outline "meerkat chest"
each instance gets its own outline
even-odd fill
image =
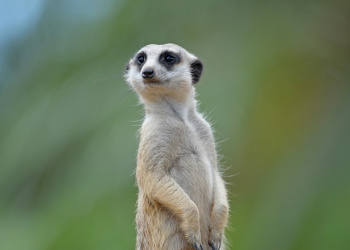
[[[213,164],[212,157],[207,145],[212,143],[197,121],[192,119],[180,119],[172,117],[148,116],[145,120],[141,132],[141,142],[148,146],[155,145],[156,150],[152,150],[152,154],[157,154],[157,156],[170,160],[169,173],[188,194],[198,192],[192,189],[200,189],[205,192],[212,193],[213,183]],[[165,150],[157,150],[161,148]]]
[[[183,125],[181,138],[176,151],[176,157],[172,165],[171,173],[180,185],[189,191],[189,193],[194,192],[193,187],[197,187],[204,191],[211,193],[213,186],[213,167],[210,160],[210,156],[207,151],[206,146],[207,141],[198,130],[196,124],[186,120],[182,125]]]

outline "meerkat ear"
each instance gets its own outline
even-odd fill
[[[203,66],[202,62],[198,59],[197,59],[193,62],[192,62],[190,66],[191,68],[192,83],[194,84],[198,82],[201,76],[203,68]]]
[[[130,62],[128,62],[125,67],[124,72],[125,74],[129,71],[130,67]]]

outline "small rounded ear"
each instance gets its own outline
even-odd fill
[[[130,68],[130,62],[128,62],[125,67],[124,72],[125,74],[128,73],[128,72]]]
[[[203,66],[202,62],[198,59],[197,59],[193,62],[192,62],[190,66],[191,68],[192,83],[194,84],[198,82],[201,76],[203,68]]]

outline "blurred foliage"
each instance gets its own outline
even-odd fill
[[[226,233],[233,249],[256,250],[350,249],[350,83],[350,3],[346,0],[289,2],[273,1],[114,1],[51,1],[37,0],[29,2],[19,0],[1,2],[0,13],[0,249],[8,250],[75,249],[133,249],[135,244],[134,214],[137,191],[134,174],[137,145],[137,131],[142,119],[142,107],[137,104],[137,97],[129,91],[123,79],[124,64],[142,46],[151,43],[177,43],[200,57],[205,65],[203,77],[197,88],[202,111],[211,118],[223,159],[222,163],[230,192],[231,207],[230,230]]]

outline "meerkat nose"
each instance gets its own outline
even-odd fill
[[[154,74],[154,70],[150,68],[146,69],[142,72],[142,77],[145,78],[153,78]]]

